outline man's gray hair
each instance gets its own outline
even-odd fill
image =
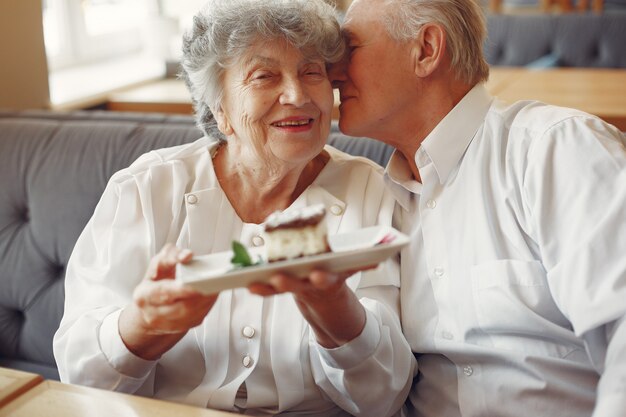
[[[484,15],[479,4],[474,0],[387,0],[387,11],[384,22],[387,30],[391,37],[400,41],[406,41],[416,37],[423,25],[429,23],[436,23],[442,25],[447,35],[447,53],[451,60],[451,68],[455,73],[457,79],[473,85],[481,81],[486,81],[489,74],[489,67],[484,57],[483,46],[487,32]]]
[[[194,105],[198,126],[208,135],[224,139],[223,134],[218,130],[212,111],[220,111],[223,94],[223,76],[227,68],[240,60],[256,42],[285,40],[308,57],[321,57],[327,64],[339,61],[344,53],[344,45],[334,8],[320,0],[210,0],[194,18],[192,28],[183,36],[183,46],[182,69],[180,76],[185,82],[190,91]]]

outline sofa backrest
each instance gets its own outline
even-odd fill
[[[542,66],[626,68],[626,11],[612,11],[601,14],[587,13],[521,15],[492,14],[487,17],[488,36],[485,46],[485,57],[490,65],[521,66],[538,64]]]
[[[52,339],[63,313],[65,268],[76,240],[89,219],[112,173],[129,165],[140,155],[153,149],[188,143],[202,136],[191,117],[103,112],[54,113],[42,111],[19,112],[0,112],[0,365],[39,373],[48,378],[58,378],[52,351]],[[367,156],[383,165],[393,150],[384,144],[366,139],[349,138],[340,134],[334,124],[330,143],[352,154]]]

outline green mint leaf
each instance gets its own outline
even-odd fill
[[[236,266],[243,267],[251,266],[255,264],[249,254],[245,246],[240,243],[240,242],[233,240],[232,243],[233,256],[230,262]]]

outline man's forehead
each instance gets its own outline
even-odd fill
[[[386,1],[382,0],[355,0],[348,9],[342,27],[345,36],[354,36],[356,32],[355,27],[367,23],[372,23],[380,20]]]

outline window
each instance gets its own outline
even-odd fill
[[[108,58],[121,56],[141,52],[149,41],[145,28],[158,16],[158,0],[43,0],[43,8],[44,35],[50,69],[55,70],[70,66],[91,63]]]

